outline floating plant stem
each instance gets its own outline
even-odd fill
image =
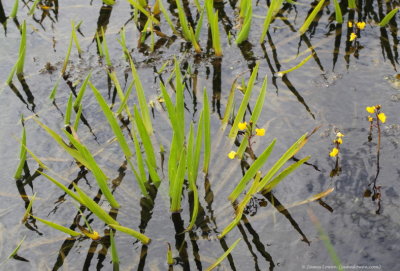
[[[218,258],[216,262],[215,262],[210,266],[206,269],[206,271],[210,271],[212,270],[220,264],[231,252],[241,240],[241,238],[238,238],[226,251],[220,258]]]
[[[338,0],[333,0],[334,5],[335,9],[335,16],[337,23],[343,23],[343,18],[341,8],[338,2]]]
[[[118,224],[109,224],[110,227],[116,230],[127,234],[130,235],[139,240],[144,244],[149,244],[151,240],[151,239],[144,235],[130,228],[124,227]]]
[[[323,6],[325,1],[326,0],[320,0],[316,7],[314,9],[311,13],[307,18],[302,26],[299,30],[299,32],[301,35],[305,33],[308,29],[312,22]],[[350,3],[351,0],[349,0]]]
[[[299,68],[309,61],[314,54],[313,53],[311,54],[301,61],[300,63],[293,67],[287,70],[277,72],[276,75],[276,76],[281,77],[285,74],[286,74],[295,70]]]
[[[39,218],[35,216],[31,215],[34,219],[35,219],[52,228],[70,235],[74,237],[82,236],[81,235],[81,233],[75,231],[63,226],[53,222]]]
[[[26,161],[26,150],[24,146],[26,146],[26,131],[25,127],[23,123],[23,117],[21,117],[22,123],[23,125],[22,129],[21,144],[19,158],[19,163],[16,171],[14,175],[14,178],[17,180],[21,178],[22,176],[23,169]]]
[[[394,8],[396,9],[391,10],[382,20],[379,24],[380,27],[385,27],[389,22],[395,15],[398,12],[399,8]]]

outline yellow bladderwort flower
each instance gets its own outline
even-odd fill
[[[365,22],[357,22],[356,26],[357,24],[357,28],[360,28],[358,29],[363,30],[365,28],[366,24]]]
[[[358,36],[354,33],[352,33],[351,32],[349,41],[352,41],[356,39],[357,37]]]
[[[228,155],[228,156],[230,159],[234,159],[236,155],[236,152],[235,151],[231,151]]]
[[[370,116],[368,116],[368,120],[369,122],[373,122],[373,118]]]
[[[264,128],[258,129],[256,127],[255,131],[257,136],[264,136],[265,134],[265,129]]]
[[[333,142],[340,144],[342,144],[343,143],[342,138],[338,138]]]
[[[349,21],[348,23],[348,27],[352,27],[353,25],[353,23]]]
[[[329,155],[332,157],[336,157],[337,156],[339,152],[338,148],[334,147],[330,153]]]
[[[247,126],[247,122],[241,122],[238,124],[238,128],[241,130],[245,130]]]
[[[366,111],[371,114],[373,114],[375,111],[375,106],[370,106],[372,107],[366,107]]]
[[[378,114],[378,119],[383,123],[387,122],[386,121],[386,115],[382,112]]]

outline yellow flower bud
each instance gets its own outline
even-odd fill
[[[373,106],[369,107],[366,107],[366,111],[371,114],[373,114],[375,111],[375,107]]]
[[[383,123],[387,122],[386,121],[386,115],[382,112],[378,114],[378,119]]]
[[[368,120],[369,122],[373,122],[373,118],[370,116],[368,116]]]
[[[256,127],[255,131],[257,136],[264,136],[265,134],[265,129],[264,128],[258,129]]]
[[[353,25],[353,24],[350,20],[348,23],[348,27],[352,27]]]
[[[238,124],[238,128],[241,130],[245,130],[247,126],[247,122],[241,122]]]
[[[97,240],[100,239],[100,236],[98,232],[94,231],[92,233],[88,232],[84,232],[85,235],[93,240]]]
[[[340,138],[344,136],[345,135],[340,132],[339,131],[336,135],[336,137]]]
[[[358,36],[354,33],[352,33],[351,32],[349,41],[352,41],[356,39],[357,37]]]
[[[236,152],[235,151],[231,151],[228,155],[228,156],[230,159],[234,159],[236,155]]]
[[[330,153],[329,155],[332,157],[336,157],[337,156],[339,152],[338,148],[334,147]]]
[[[341,138],[339,138],[335,140],[335,143],[342,144],[343,142]]]

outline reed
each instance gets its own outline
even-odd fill
[[[218,11],[214,12],[213,9],[213,1],[205,1],[205,6],[209,23],[209,26],[211,30],[213,48],[216,56],[219,57],[223,55],[220,39],[220,35],[218,25]]]
[[[339,4],[338,0],[333,0],[335,11],[335,18],[338,24],[339,23],[343,23],[343,18],[341,8]]]
[[[238,35],[236,39],[236,44],[240,44],[244,41],[247,40],[249,35],[251,26],[253,13],[252,10],[252,1],[250,0],[242,0],[241,2],[241,6],[240,13],[244,15],[243,18],[243,22],[240,30]]]

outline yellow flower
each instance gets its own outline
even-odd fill
[[[330,153],[329,155],[332,157],[333,157],[337,156],[339,152],[338,148],[334,147]]]
[[[356,24],[359,29],[362,30],[365,28],[366,24],[365,22],[357,22],[357,24]]]
[[[369,122],[373,122],[373,118],[370,116],[368,116],[368,120]]]
[[[231,151],[228,155],[228,156],[230,159],[234,159],[236,155],[236,152],[235,151]]]
[[[378,114],[378,119],[383,123],[387,122],[386,121],[386,116],[383,112]]]
[[[246,129],[247,125],[247,122],[241,122],[238,124],[238,128],[241,130],[242,130]]]
[[[341,138],[339,138],[335,140],[335,143],[342,144],[342,142],[343,142]]]
[[[352,41],[356,39],[357,37],[358,36],[354,33],[352,33],[351,32],[349,41]]]
[[[353,25],[353,24],[350,20],[348,23],[348,27],[352,27]]]
[[[340,132],[339,131],[336,135],[336,137],[340,138],[344,136],[345,135]]]
[[[265,129],[264,128],[258,129],[256,127],[255,131],[257,136],[264,136],[265,134]]]
[[[369,107],[366,107],[366,111],[371,114],[373,114],[375,111],[375,107],[373,106]]]

